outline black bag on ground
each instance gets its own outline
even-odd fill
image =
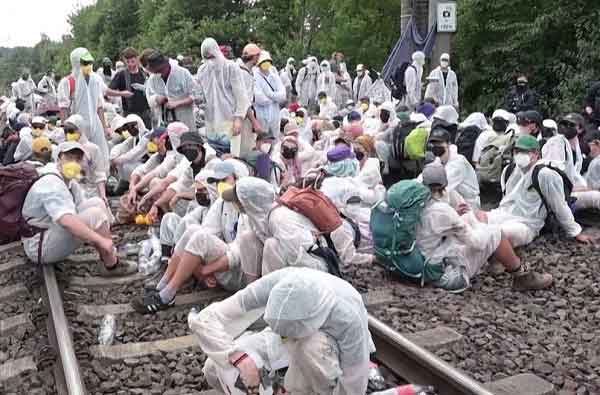
[[[473,125],[460,130],[456,140],[456,144],[458,153],[466,157],[469,162],[473,165],[472,159],[475,146],[477,139],[481,133],[481,130],[477,126]]]
[[[391,77],[392,87],[391,93],[394,98],[401,100],[405,97],[407,93],[407,89],[405,83],[405,76],[406,70],[410,67],[415,68],[412,64],[408,62],[404,62],[395,70]]]

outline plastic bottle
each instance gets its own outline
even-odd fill
[[[103,318],[100,328],[98,339],[98,343],[101,345],[110,345],[113,343],[116,331],[116,323],[115,316],[111,314],[106,314]]]
[[[380,391],[384,389],[386,385],[385,380],[382,373],[377,364],[371,362],[369,367],[368,388],[371,391]]]
[[[374,392],[370,395],[437,395],[437,392],[433,386],[428,386],[412,384],[400,386],[383,391],[378,392]]]
[[[138,268],[139,272],[145,275],[149,275],[155,273],[160,270],[162,250],[160,240],[155,233],[151,233],[150,239],[144,241],[139,255]]]

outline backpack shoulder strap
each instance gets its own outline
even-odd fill
[[[502,176],[501,183],[502,194],[505,195],[506,191],[506,185],[516,166],[514,162],[509,165],[508,165],[504,171]]]
[[[541,190],[539,182],[539,173],[541,169],[546,168],[550,169],[558,174],[562,178],[565,197],[565,200],[568,201],[573,188],[573,185],[566,174],[560,169],[554,166],[550,163],[551,164],[540,164],[535,166],[532,173],[532,183],[531,187],[541,196],[542,202],[548,211],[551,211],[546,199],[544,195]]]

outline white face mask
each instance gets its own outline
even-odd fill
[[[264,143],[260,145],[260,151],[266,154],[268,154],[270,152],[271,148],[272,145],[269,143]]]
[[[447,68],[449,65],[449,61],[445,60],[442,60],[440,63],[440,64],[443,68]]]
[[[514,161],[516,165],[517,166],[521,169],[524,169],[528,167],[531,161],[529,154],[525,153],[519,153],[514,155]]]

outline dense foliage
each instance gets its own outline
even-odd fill
[[[381,68],[398,37],[400,24],[400,0],[361,1],[349,0],[98,0],[96,4],[75,11],[69,18],[72,29],[71,35],[58,44],[45,37],[33,48],[0,49],[0,83],[3,88],[18,77],[23,66],[29,67],[35,78],[51,66],[62,76],[69,71],[68,54],[74,47],[83,46],[89,48],[98,60],[106,56],[116,60],[121,49],[129,45],[139,48],[156,47],[173,56],[178,54],[191,55],[198,63],[201,43],[206,36],[213,36],[219,43],[231,45],[238,55],[246,42],[258,42],[271,51],[277,64],[281,66],[289,55],[299,59],[309,54],[327,59],[334,50],[345,52],[350,68],[359,62],[368,64],[376,70]],[[600,51],[595,50],[600,39],[600,4],[595,0],[533,0],[526,2],[507,0],[459,0],[459,31],[454,40],[453,65],[461,80],[463,109],[469,111],[479,109],[490,111],[499,106],[517,71],[529,73],[531,85],[540,93],[545,111],[555,113],[580,107],[585,87],[600,74]]]

